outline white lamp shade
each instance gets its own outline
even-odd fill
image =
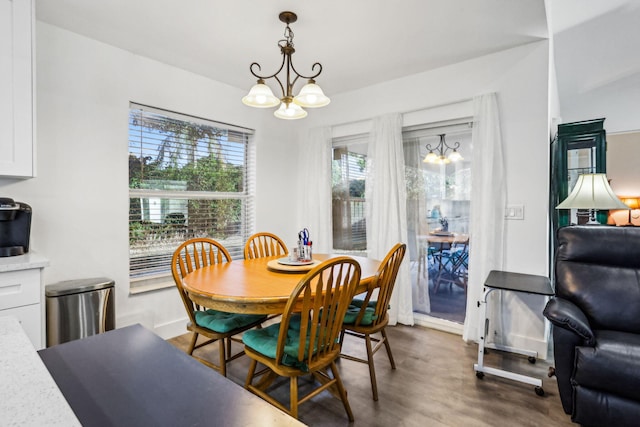
[[[265,84],[260,82],[253,86],[250,91],[246,96],[242,98],[242,102],[246,105],[253,107],[260,108],[265,108],[274,107],[280,104],[280,100],[274,95],[269,87]]]
[[[459,152],[455,149],[449,154],[448,159],[454,162],[456,162],[460,160],[463,160],[463,158]]]
[[[298,105],[293,103],[285,104],[287,103],[282,103],[279,109],[274,112],[274,115],[278,118],[287,120],[291,120],[300,119],[306,117],[308,113],[304,110]]]
[[[580,175],[573,189],[567,198],[555,208],[558,209],[630,209],[613,192],[609,185],[605,174],[600,173],[588,174]]]
[[[426,156],[423,161],[425,163],[434,163],[438,162],[439,158],[438,154],[437,156],[433,151],[430,151]]]
[[[314,83],[310,82],[302,87],[299,94],[295,97],[294,96],[293,102],[303,107],[308,108],[314,108],[326,106],[330,103],[330,99],[326,96],[324,94],[321,87]]]

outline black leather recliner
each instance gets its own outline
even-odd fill
[[[544,310],[544,316],[552,322],[556,377],[563,408],[573,421],[588,426],[640,426],[640,227],[580,226],[571,226],[558,229],[558,248],[555,260],[555,298],[550,300]]]

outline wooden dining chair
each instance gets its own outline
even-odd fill
[[[345,317],[340,338],[340,343],[344,341],[345,334],[365,339],[367,360],[344,353],[340,354],[342,358],[368,364],[374,401],[378,401],[378,394],[373,356],[380,348],[384,344],[392,369],[396,368],[388,338],[385,329],[388,323],[388,313],[389,303],[394,287],[398,271],[406,251],[406,244],[397,243],[389,252],[381,263],[374,279],[371,283],[363,299],[356,297],[352,302]],[[372,337],[372,335],[379,333],[381,337]],[[372,348],[372,341],[377,344]]]
[[[226,377],[226,363],[243,355],[243,351],[231,356],[231,338],[235,335],[260,325],[267,317],[263,315],[253,315],[229,313],[204,308],[194,303],[181,283],[184,276],[198,269],[211,265],[231,261],[231,256],[224,246],[215,240],[207,238],[195,238],[182,243],[175,251],[172,258],[172,274],[188,315],[189,320],[187,328],[192,334],[187,353],[204,364],[218,371]],[[210,361],[192,354],[195,350],[217,341],[219,345],[219,361],[217,365]],[[203,335],[207,340],[197,345],[199,335]]]
[[[314,268],[301,279],[289,298],[280,322],[258,330],[247,331],[243,336],[246,355],[252,359],[245,386],[250,391],[296,418],[298,417],[298,406],[312,398],[325,389],[332,388],[341,399],[350,421],[354,420],[345,389],[335,363],[340,354],[339,337],[343,318],[360,280],[361,270],[357,261],[347,257],[337,257],[326,261]],[[290,377],[290,404],[288,408],[271,396],[265,391],[277,376]],[[302,397],[298,396],[298,377],[312,373],[321,385]],[[263,364],[266,369],[256,373],[257,362]],[[258,382],[254,384],[256,377]]]
[[[274,234],[266,232],[258,232],[249,237],[244,247],[244,259],[252,259],[280,255],[285,256],[289,252],[283,240]],[[271,320],[280,317],[279,313],[274,315],[269,315],[266,320]]]
[[[244,255],[245,259],[250,259],[281,255],[285,256],[289,252],[283,240],[274,234],[266,232],[258,232],[249,237],[244,247]]]

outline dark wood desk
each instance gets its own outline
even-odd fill
[[[266,266],[271,261],[281,257],[276,256],[243,260],[234,260],[230,262],[211,265],[194,271],[183,278],[183,284],[193,301],[205,307],[233,313],[268,314],[282,314],[292,292],[304,274],[300,273],[296,274],[273,271]],[[361,280],[355,294],[366,292],[370,283],[374,280],[380,261],[358,256],[348,256],[358,261],[361,267]],[[313,254],[314,260],[322,261],[339,256],[339,254]]]
[[[303,424],[229,380],[198,362],[140,325],[135,325],[51,347],[38,352],[41,358],[81,423],[86,426],[193,426],[197,425],[242,426],[254,425],[267,426],[299,426]]]

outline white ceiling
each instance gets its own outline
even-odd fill
[[[324,70],[317,80],[329,96],[488,54],[548,37],[548,26],[554,35],[555,57],[561,107],[568,100],[581,101],[580,95],[591,90],[640,79],[640,0],[319,0],[314,2],[298,0],[36,0],[37,19],[152,59],[176,66],[244,90],[256,81],[249,71],[250,62],[259,62],[264,74],[272,74],[280,64],[281,56],[277,43],[283,36],[284,24],[279,21],[278,14],[286,9],[297,13],[298,21],[290,26],[295,34],[294,66],[303,74],[309,74],[313,63],[320,62]]]
[[[627,89],[640,86],[640,5],[640,0],[549,0],[550,23],[554,33],[555,59],[560,100],[562,109],[599,98],[604,100],[604,95],[624,94]]]
[[[277,42],[283,37],[284,25],[277,17],[281,11],[289,10],[298,14],[298,21],[290,26],[295,34],[294,66],[303,74],[309,74],[312,63],[320,61],[324,70],[317,80],[328,96],[454,63],[546,38],[547,34],[544,0],[319,0],[314,2],[297,0],[99,0],[36,0],[36,19],[144,56],[167,63],[242,89],[248,89],[255,81],[249,70],[250,62],[259,62],[265,74],[272,74],[280,64],[281,57]]]

